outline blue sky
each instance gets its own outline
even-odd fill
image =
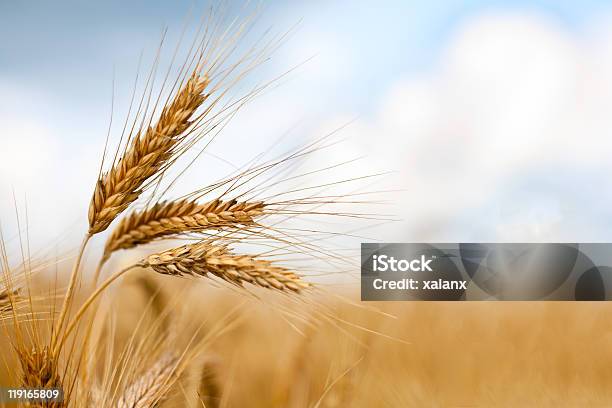
[[[316,46],[324,37],[355,54],[351,56],[354,64],[342,81],[336,83],[335,93],[345,98],[332,98],[330,103],[347,105],[368,112],[370,97],[380,94],[387,84],[402,74],[429,70],[457,26],[469,16],[493,10],[532,12],[543,14],[560,25],[579,32],[593,17],[610,11],[610,5],[603,1],[387,1],[375,6],[369,1],[338,1],[286,2],[262,2],[261,27],[271,26],[282,32],[301,22],[293,38],[316,37],[311,50],[293,55],[295,65],[312,54],[325,59],[325,50],[317,50]],[[200,10],[207,2],[179,1],[117,1],[99,2],[61,1],[1,2],[0,7],[0,34],[4,39],[0,44],[0,73],[10,80],[26,82],[38,88],[47,89],[59,98],[92,98],[103,101],[99,94],[112,78],[113,66],[120,76],[124,68],[133,66],[141,50],[155,50],[162,28],[166,26],[173,32],[179,31],[190,10]]]
[[[257,31],[270,27],[279,34],[298,26],[255,78],[270,78],[308,60],[269,94],[256,101],[228,130],[232,143],[245,146],[243,160],[253,151],[253,139],[265,146],[297,123],[302,124],[294,142],[298,144],[357,117],[359,121],[345,131],[352,137],[343,154],[371,155],[368,171],[393,170],[399,175],[391,183],[400,188],[419,189],[426,198],[418,202],[406,194],[395,197],[401,211],[410,210],[413,218],[376,233],[382,240],[612,240],[606,220],[612,218],[606,186],[612,127],[605,118],[612,99],[612,74],[607,74],[612,7],[605,1],[392,1],[376,3],[361,1],[263,2]],[[197,16],[207,3],[190,1],[0,2],[0,124],[5,149],[0,159],[0,221],[11,226],[13,216],[12,189],[35,203],[38,189],[62,190],[64,202],[56,204],[57,217],[40,234],[48,239],[66,224],[77,230],[90,195],[89,189],[108,124],[113,76],[115,80],[115,115],[124,113],[141,51],[146,65],[155,51],[164,27],[168,27],[172,45],[191,10]],[[213,148],[221,156],[230,143],[221,139]],[[417,159],[434,151],[434,167]],[[242,3],[229,3],[228,10],[239,10]],[[49,218],[33,211],[32,217]]]

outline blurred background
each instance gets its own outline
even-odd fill
[[[292,129],[282,143],[289,148],[302,145],[355,119],[341,133],[346,139],[339,154],[323,161],[365,156],[358,166],[362,174],[393,171],[384,181],[386,186],[404,190],[387,196],[398,206],[393,211],[403,220],[368,231],[370,238],[382,241],[604,241],[612,240],[612,160],[612,7],[605,1],[389,1],[377,4],[363,1],[271,1],[262,3],[257,26],[290,36],[253,79],[273,78],[297,66],[273,88],[239,113],[228,128],[210,147],[211,156],[227,157],[228,150],[240,145],[235,162],[242,163]],[[23,219],[26,206],[31,246],[47,246],[65,232],[80,237],[86,225],[86,212],[106,136],[114,93],[115,126],[123,122],[141,54],[146,72],[157,49],[164,27],[172,44],[191,15],[197,17],[207,4],[188,1],[2,2],[0,6],[0,217],[6,238],[16,236],[16,205]],[[210,175],[209,161],[197,164],[196,173]],[[174,47],[170,44],[161,58],[170,59]],[[239,7],[227,1],[228,11],[240,13]]]

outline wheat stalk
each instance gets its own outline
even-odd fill
[[[124,393],[119,399],[115,408],[152,408],[164,398],[170,387],[171,379],[175,376],[179,358],[173,353],[166,353],[147,371],[125,389]]]
[[[218,408],[220,405],[222,393],[222,388],[218,376],[218,362],[213,359],[209,359],[204,362],[201,370],[199,387],[198,390],[198,396],[200,400],[205,408]]]
[[[136,135],[122,157],[109,171],[101,176],[96,185],[89,209],[89,234],[95,234],[105,230],[117,216],[139,197],[143,190],[143,185],[151,178],[159,175],[166,165],[171,163],[177,152],[176,146],[187,136],[183,133],[192,125],[192,117],[208,96],[203,93],[209,82],[208,75],[199,75],[199,68],[197,68],[174,98],[163,110],[157,123],[154,127],[148,127],[144,132]]]
[[[241,286],[246,282],[262,287],[283,290],[289,290],[297,292],[310,286],[294,273],[282,267],[273,266],[272,262],[250,255],[236,255],[230,252],[226,246],[210,245],[207,241],[194,244],[186,245],[157,254],[152,255],[143,260],[139,265],[143,267],[149,267],[158,273],[177,276],[188,275],[194,275],[208,276],[209,273],[231,283]]]
[[[93,385],[90,389],[86,399],[87,403],[87,407],[91,408],[95,408],[100,407],[105,399],[104,395],[102,391],[98,385]]]
[[[122,219],[106,242],[102,263],[109,259],[112,253],[121,249],[129,249],[167,236],[220,228],[226,227],[252,224],[255,218],[263,214],[264,204],[260,202],[239,202],[235,200],[222,201],[217,199],[203,204],[190,200],[182,200],[157,203],[152,207],[143,211],[135,211]]]

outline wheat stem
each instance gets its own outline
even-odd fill
[[[71,303],[78,278],[81,261],[87,245],[91,237],[91,234],[87,233],[84,238],[79,249],[72,271],[67,291],[65,295],[58,319],[57,323],[54,328],[51,345],[54,350],[56,350],[55,344],[62,328]]]
[[[101,259],[98,263],[94,272],[94,274],[92,284],[92,288],[95,288],[99,279],[103,268],[105,264],[105,260]]]
[[[92,357],[88,354],[88,350],[94,324],[92,323],[87,326],[85,335],[83,340],[81,359],[82,362],[85,358],[85,363],[83,369],[83,382],[86,383],[89,377],[89,373],[90,369],[89,365],[86,360]],[[101,260],[97,265],[94,273],[94,277],[91,286],[91,290],[94,291],[95,289],[104,264]],[[99,303],[95,303],[92,307],[91,315],[95,316],[98,310]]]
[[[139,265],[132,265],[115,273],[108,278],[90,295],[77,312],[68,325],[63,335],[59,344],[53,350],[60,350],[70,334],[74,330],[80,319],[90,306],[105,289],[117,279],[129,271],[137,267]]]

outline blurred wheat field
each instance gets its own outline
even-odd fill
[[[281,319],[270,318],[275,313],[263,304],[249,304],[240,325],[212,345],[211,352],[219,357],[221,382],[228,389],[221,406],[285,407],[344,407],[505,406],[510,407],[549,406],[553,407],[610,406],[612,402],[612,332],[606,315],[612,311],[611,304],[543,303],[437,303],[377,303],[373,306],[396,317],[390,318],[338,302],[330,305],[336,315],[349,322],[377,331],[382,335],[324,323],[300,335]],[[230,308],[238,299],[223,293],[205,295],[200,310]]]
[[[606,316],[612,311],[610,303],[511,302],[369,302],[370,311],[341,299],[333,301],[328,297],[298,304],[283,298],[267,295],[245,301],[244,295],[227,289],[174,281],[166,276],[149,281],[148,275],[139,275],[124,281],[113,295],[112,309],[115,317],[115,341],[124,344],[138,325],[140,332],[159,319],[155,307],[151,307],[151,286],[164,303],[173,304],[177,313],[185,313],[185,309],[176,309],[176,302],[188,303],[189,328],[202,322],[203,332],[215,329],[215,322],[222,321],[230,310],[241,304],[230,330],[215,336],[205,349],[203,364],[210,368],[216,392],[206,406],[233,407],[412,407],[430,406],[451,407],[489,406],[514,407],[603,407],[612,404],[612,331]],[[202,406],[199,400],[176,391],[161,407]],[[337,319],[329,322],[317,317],[317,311],[323,304]],[[201,379],[196,365],[182,380],[193,385]],[[301,322],[279,312],[279,305],[308,320]],[[180,328],[180,338],[189,338],[194,332]],[[7,372],[4,366],[1,383],[7,384]],[[343,293],[348,298],[356,298],[356,293]],[[10,347],[3,347],[3,355],[10,351]]]

